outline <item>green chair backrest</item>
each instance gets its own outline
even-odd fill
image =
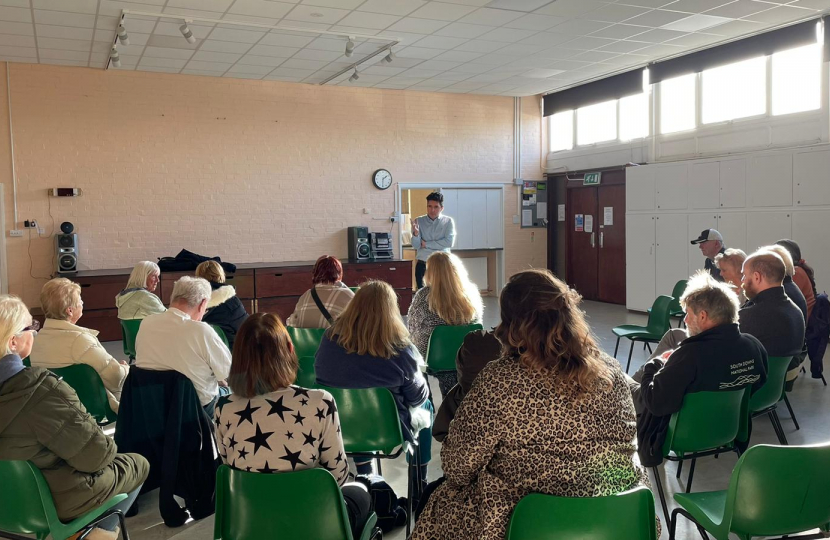
[[[768,368],[767,379],[762,387],[752,394],[749,405],[750,412],[758,411],[766,409],[777,403],[781,398],[787,371],[793,357],[768,357]]]
[[[3,489],[0,489],[0,531],[22,534],[33,534],[39,539],[44,539],[49,535],[55,540],[64,540],[82,528],[114,505],[127,498],[126,494],[116,495],[102,506],[83,515],[67,523],[62,523],[59,519],[49,487],[40,470],[32,462],[22,461],[0,461],[0,476],[3,480]]]
[[[442,325],[434,328],[430,337],[426,357],[427,368],[430,373],[456,371],[456,357],[466,335],[471,332],[483,329],[482,324],[469,324],[456,326]]]
[[[287,329],[296,353],[298,357],[315,356],[320,343],[327,328],[297,328],[288,326]]]
[[[654,302],[648,318],[647,329],[650,334],[663,336],[670,328],[670,308],[674,299],[670,296],[660,295]]]
[[[352,540],[345,504],[336,481],[328,471],[318,468],[285,473],[267,474],[235,470],[223,464],[217,471],[216,486],[216,510],[214,528],[214,540],[260,540],[283,539]]]
[[[117,420],[117,414],[111,410],[105,388],[99,375],[91,366],[84,364],[75,364],[61,368],[54,368],[50,370],[65,381],[76,393],[89,414],[100,424],[107,424]]]
[[[830,520],[830,442],[818,445],[804,446],[783,446],[757,445],[750,448],[742,455],[733,471],[727,493],[726,509],[724,523],[733,531],[750,536],[775,536],[800,532],[820,527],[826,530]]]
[[[521,499],[514,510],[509,523],[506,540],[657,540],[654,499],[650,490],[644,485],[631,490],[611,496],[582,498],[553,496],[535,493]]]
[[[748,413],[744,404],[745,397],[748,392],[748,387],[727,391],[689,393],[685,396],[680,411],[673,414],[670,420],[663,448],[663,455],[667,456],[671,450],[679,455],[712,449],[727,445],[735,440],[748,421]]]
[[[671,295],[673,299],[669,307],[670,313],[676,313],[683,312],[683,310],[679,300],[685,291],[687,285],[687,281],[688,280],[684,279],[677,282],[674,287]]]
[[[299,357],[299,369],[297,373],[296,384],[305,388],[316,388],[317,386],[315,367],[315,357],[312,356]]]
[[[137,335],[142,319],[129,319],[127,320],[121,320],[123,347],[124,354],[131,358],[135,358],[135,343]]]
[[[330,392],[334,398],[339,416],[344,447],[347,453],[383,452],[385,454],[391,454],[404,443],[400,421],[395,400],[390,391],[386,388],[342,389],[317,385],[317,388]]]
[[[228,348],[230,348],[228,339],[223,329],[220,327],[216,325],[210,325],[213,329]]]
[[[357,291],[359,287],[349,287],[349,289],[353,292],[357,292]]]
[[[31,363],[30,358],[29,356],[26,357],[21,360],[25,367],[31,367]]]

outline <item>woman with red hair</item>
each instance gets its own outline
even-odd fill
[[[293,313],[286,321],[287,326],[302,328],[328,328],[333,322],[345,309],[354,296],[353,291],[342,282],[343,274],[343,268],[341,263],[336,257],[325,255],[317,260],[312,270],[312,288],[300,297]]]

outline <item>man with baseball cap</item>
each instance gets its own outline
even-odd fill
[[[719,254],[724,252],[726,248],[723,243],[723,237],[716,229],[707,229],[702,231],[699,237],[691,241],[691,245],[698,245],[702,253],[706,258],[704,269],[709,272],[716,281],[724,281],[720,271],[714,261],[715,257]]]

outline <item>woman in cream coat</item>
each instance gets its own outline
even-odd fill
[[[40,332],[31,352],[30,359],[32,365],[49,369],[65,367],[76,364],[86,364],[94,368],[99,375],[106,389],[110,406],[114,412],[118,412],[121,390],[129,370],[125,362],[120,362],[111,356],[97,339],[98,331],[85,328],[75,325],[83,313],[83,303],[80,296],[81,287],[65,278],[55,278],[46,283],[42,289],[40,299],[46,318],[44,326]]]

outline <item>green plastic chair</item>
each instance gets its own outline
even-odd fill
[[[401,428],[401,423],[394,398],[388,388],[343,389],[317,385],[317,388],[327,391],[333,396],[338,411],[343,442],[346,453],[351,456],[377,459],[378,470],[381,474],[380,459],[395,459],[404,452],[409,453],[407,496],[407,515],[412,517],[412,507],[413,495],[420,491],[419,470],[420,465],[418,453],[415,446],[406,443]],[[407,522],[406,537],[410,534],[411,518]]]
[[[311,356],[299,357],[299,369],[297,374],[296,383],[298,385],[305,388],[316,388],[317,386],[315,367],[315,357]]]
[[[142,319],[129,319],[127,320],[121,320],[123,352],[131,361],[135,360],[136,355],[135,350],[135,342]]]
[[[674,299],[672,297],[661,295],[655,301],[649,313],[647,326],[631,325],[623,325],[615,327],[612,331],[617,338],[614,357],[616,358],[621,338],[626,338],[631,341],[631,345],[626,368],[626,374],[629,370],[635,342],[644,342],[647,346],[651,343],[659,343],[665,333],[671,328],[670,323],[670,307]]]
[[[508,526],[506,540],[657,540],[654,497],[646,486],[641,486],[611,496],[578,498],[574,497],[561,497],[536,493],[523,497],[515,507]]]
[[[777,411],[777,404],[781,400],[787,372],[792,357],[768,357],[768,369],[767,378],[763,386],[751,395],[749,406],[749,410],[752,418],[768,415],[779,441],[783,445],[788,445]]]
[[[349,287],[350,290],[354,293],[356,293],[359,287]]]
[[[289,326],[287,328],[290,337],[295,349],[295,352],[299,358],[304,357],[315,356],[320,343],[327,328],[297,328]]]
[[[76,393],[80,401],[89,414],[94,418],[99,425],[107,425],[117,420],[117,415],[110,407],[105,387],[99,375],[91,366],[84,364],[75,364],[61,368],[51,368],[53,373],[64,380]]]
[[[675,494],[674,499],[681,506],[673,511],[669,538],[674,540],[678,514],[682,514],[710,533],[718,540],[728,540],[730,532],[742,540],[758,537],[785,536],[818,528],[826,532],[830,531],[830,443],[808,446],[785,446],[757,445],[747,450],[741,457],[732,472],[727,490],[689,494]],[[799,540],[805,538],[827,538],[819,533],[808,536],[797,536]]]
[[[681,409],[671,416],[662,450],[664,459],[678,462],[676,477],[680,477],[683,461],[692,460],[686,487],[687,494],[691,489],[697,458],[717,455],[732,451],[740,453],[734,441],[747,435],[748,431],[748,421],[749,389],[745,387],[736,390],[713,392],[698,392],[685,395]],[[657,467],[652,468],[666,522],[670,519],[664,492]]]
[[[21,360],[25,367],[31,367],[31,363],[30,358],[29,356],[26,357]]]
[[[669,308],[669,314],[670,318],[679,318],[678,325],[679,329],[683,323],[683,319],[685,318],[685,313],[680,303],[680,298],[686,290],[688,280],[683,279],[678,281],[673,288],[671,295],[673,300]],[[651,313],[652,308],[648,308],[648,313]]]
[[[210,325],[213,329],[228,348],[230,349],[229,342],[225,333],[223,329],[220,327],[216,325]]]
[[[53,540],[64,540],[78,532],[90,529],[112,515],[118,516],[123,537],[127,539],[128,535],[123,512],[112,507],[127,498],[127,494],[117,494],[98,507],[69,522],[64,523],[58,518],[51,492],[40,470],[32,462],[22,461],[0,461],[0,476],[3,480],[3,488],[0,492],[0,537],[4,537],[23,540],[24,537],[15,535],[34,535],[39,540],[43,540],[50,536]]]
[[[430,336],[426,357],[427,373],[456,372],[456,357],[466,335],[471,332],[480,330],[484,327],[480,324],[471,324],[455,326],[443,325],[435,327]]]
[[[240,471],[222,464],[217,471],[216,484],[216,509],[214,527],[214,540],[259,540],[282,539],[353,540],[348,518],[347,510],[338,483],[329,472],[321,468],[316,468],[292,472],[269,474]],[[376,537],[379,531],[376,527],[377,517],[373,511],[364,527],[359,540],[369,540]]]

